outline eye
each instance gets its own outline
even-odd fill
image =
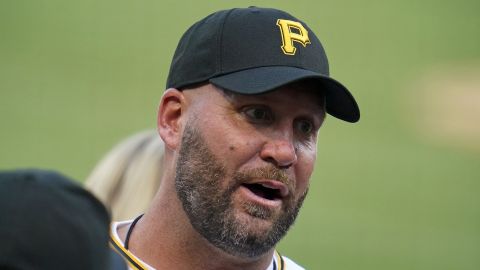
[[[314,125],[311,121],[304,119],[303,119],[295,122],[295,129],[301,133],[302,134],[307,135],[311,134],[314,130]]]
[[[243,112],[247,117],[250,121],[257,123],[271,122],[273,119],[273,114],[269,108],[262,106],[252,106],[244,109]]]

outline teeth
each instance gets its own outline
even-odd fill
[[[262,183],[261,185],[266,188],[271,189],[277,190],[277,188],[274,188],[269,185]]]
[[[277,191],[282,197],[284,197],[288,195],[288,190],[281,188],[273,187],[268,183],[260,183],[260,184],[262,187]]]
[[[289,192],[288,188],[282,184],[276,182],[270,181],[267,181],[263,182],[256,182],[258,183],[245,184],[246,187],[258,195],[262,197],[269,197],[277,199],[281,199],[288,196]]]

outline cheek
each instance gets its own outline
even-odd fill
[[[302,193],[308,188],[310,180],[311,175],[312,175],[315,164],[316,158],[316,151],[314,150],[308,150],[310,151],[303,152],[298,158],[298,162],[296,168],[296,173],[297,185],[296,189],[301,193]]]
[[[218,126],[217,123],[205,123],[204,127],[209,127],[207,128],[202,128],[202,132],[205,140],[215,157],[225,166],[227,170],[238,170],[243,164],[248,163],[251,159],[255,157],[255,149],[257,149],[259,144],[257,139],[248,132],[244,130],[236,128],[235,126],[222,125]]]
[[[253,136],[253,139],[251,135],[247,136],[241,132],[228,132],[224,133],[217,139],[222,141],[217,141],[213,142],[219,146],[223,145],[223,149],[219,149],[224,155],[222,158],[224,162],[228,162],[233,165],[233,169],[238,169],[243,165],[255,159],[257,155],[260,143]]]

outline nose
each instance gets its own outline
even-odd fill
[[[297,162],[297,156],[296,149],[291,140],[281,138],[283,139],[277,139],[266,142],[263,146],[260,153],[260,157],[267,162],[271,163],[277,167],[285,169],[290,167]]]

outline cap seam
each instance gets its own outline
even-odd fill
[[[318,73],[320,75],[328,77],[330,76],[320,73],[321,72],[311,70],[301,67],[289,65],[261,65],[263,66],[248,67],[240,69],[236,69],[228,72],[221,71],[223,72],[218,72],[208,77],[213,78],[214,78],[218,76],[221,76],[230,74],[247,70],[259,68],[268,67],[287,67],[296,68],[304,70]]]
[[[235,8],[230,10],[229,10],[225,16],[223,22],[220,27],[220,33],[218,37],[218,45],[220,49],[218,51],[217,60],[217,64],[218,68],[216,71],[216,73],[222,73],[223,71],[223,50],[224,50],[223,46],[223,42],[224,30],[226,22],[231,13],[235,10]]]

